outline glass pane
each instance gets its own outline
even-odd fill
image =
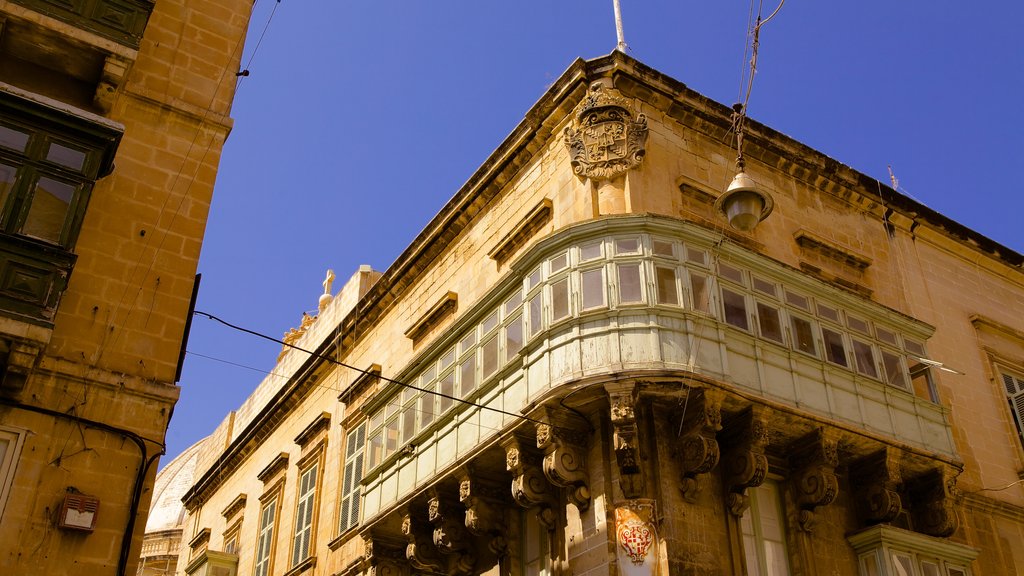
[[[686,248],[686,257],[688,261],[699,264],[703,266],[707,266],[707,261],[706,252],[702,250],[688,246]]]
[[[454,363],[455,355],[454,349],[450,349],[441,359],[440,365],[442,370],[450,366]]]
[[[631,254],[639,252],[640,248],[639,238],[621,238],[615,240],[615,246],[616,254]]]
[[[419,399],[419,407],[421,423],[421,427],[425,427],[432,423],[434,418],[434,410],[436,397],[433,393],[434,387],[426,388],[429,392],[422,395]]]
[[[897,345],[896,334],[886,329],[876,326],[876,336],[882,341],[889,344],[893,345]]]
[[[498,320],[498,313],[499,312],[495,311],[483,321],[481,325],[483,335],[488,333],[497,326]]]
[[[424,371],[421,376],[421,386],[426,387],[429,383],[433,381],[436,375],[436,365],[432,362]]]
[[[758,291],[773,297],[777,297],[777,292],[776,285],[769,281],[754,276],[752,279],[754,289]]]
[[[878,378],[878,374],[873,355],[872,349],[869,344],[853,339],[853,348],[856,364],[857,371],[863,374],[874,378]]]
[[[552,322],[557,321],[569,315],[569,294],[568,279],[566,278],[552,284],[551,318]]]
[[[472,349],[472,348],[476,343],[476,335],[475,330],[464,337],[460,344],[459,348],[460,354],[465,354]]]
[[[588,270],[581,273],[582,293],[582,305],[583,309],[588,309],[603,306],[605,305],[605,286],[603,276],[603,268]]]
[[[690,279],[693,302],[693,306],[695,310],[706,312],[710,312],[710,294],[707,279],[704,275],[693,273],[689,273]]]
[[[495,335],[482,344],[482,357],[481,361],[482,373],[483,378],[486,378],[493,374],[497,371],[499,365],[498,356],[499,348],[498,343],[499,343],[497,335]]]
[[[550,260],[550,273],[554,274],[566,268],[568,264],[568,258],[567,253],[563,253],[555,257]]]
[[[941,576],[941,572],[937,563],[929,561],[921,561],[922,576]]]
[[[527,281],[527,291],[535,287],[539,284],[540,280],[540,270],[541,269],[537,268],[528,276]]]
[[[830,320],[835,322],[839,322],[839,315],[838,310],[829,306],[819,303],[817,306],[818,315],[822,317]]]
[[[870,335],[870,329],[867,321],[853,316],[847,315],[847,324],[850,328],[863,334]]]
[[[843,366],[848,366],[842,337],[839,333],[823,327],[822,331],[826,353],[826,358],[830,361]]]
[[[812,355],[817,356],[812,326],[810,321],[798,316],[791,316],[791,320],[792,336],[794,340],[793,345],[795,349]]]
[[[81,170],[84,164],[86,157],[86,153],[55,143],[51,143],[46,158],[47,160],[77,171]]]
[[[439,399],[439,413],[442,413],[449,409],[454,403],[453,397],[455,396],[455,377],[454,370],[443,376],[439,382],[438,387],[438,391],[443,395]]]
[[[881,354],[883,362],[883,366],[888,384],[901,389],[907,390],[907,381],[899,356],[882,349]]]
[[[517,316],[509,321],[505,328],[506,354],[506,360],[510,362],[523,347],[523,329],[522,316]]]
[[[542,323],[541,312],[542,310],[541,295],[539,292],[528,301],[529,319],[529,330],[530,336],[536,335],[542,329]]]
[[[778,309],[757,301],[757,312],[760,332],[762,337],[781,343],[783,342],[782,328],[780,323]]]
[[[663,304],[678,305],[679,301],[676,284],[675,269],[671,268],[657,267],[656,270],[658,303]]]
[[[55,243],[59,243],[70,203],[76,189],[71,185],[48,178],[42,177],[38,181],[29,212],[21,232],[26,235]]]
[[[29,138],[29,134],[22,132],[6,126],[0,125],[0,146],[15,150],[20,152],[25,150]]]
[[[522,296],[521,291],[517,291],[516,293],[507,300],[504,305],[504,308],[506,316],[515,312],[522,303]]]
[[[395,418],[386,423],[384,430],[384,456],[385,458],[397,449],[399,440],[399,423],[398,418]]]
[[[6,203],[9,196],[14,187],[17,173],[17,168],[14,166],[0,163],[0,211]]]
[[[719,275],[722,277],[741,284],[743,281],[742,271],[725,263],[719,263]]]
[[[904,339],[905,349],[912,354],[916,355],[919,357],[925,357],[925,352],[922,344],[918,342],[908,339]]]
[[[415,404],[405,409],[402,416],[402,433],[400,442],[403,444],[407,443],[416,433],[416,413]]]
[[[793,293],[786,289],[785,294],[787,303],[800,308],[804,310],[809,310],[809,303],[807,298],[799,294]]]
[[[620,264],[617,266],[619,283],[619,303],[630,303],[642,301],[642,294],[640,276],[640,267],[639,263],[633,263],[629,264]]]
[[[895,572],[893,573],[897,576],[915,576],[913,569],[913,563],[912,559],[909,555],[898,553],[894,553],[893,556]]]
[[[967,576],[968,574],[967,569],[959,567],[948,566],[948,572],[949,576]]]
[[[722,292],[724,316],[726,322],[732,325],[745,330],[749,329],[744,296],[735,292],[723,288]]]
[[[460,398],[464,398],[476,388],[476,360],[475,356],[471,356],[460,365]]]
[[[601,256],[601,242],[581,246],[580,251],[581,256],[581,261],[586,261],[598,258]]]
[[[653,239],[652,242],[652,250],[654,254],[659,256],[674,257],[673,242],[663,240]]]

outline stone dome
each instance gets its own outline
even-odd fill
[[[182,528],[185,517],[185,509],[181,499],[192,486],[201,447],[210,437],[206,437],[193,444],[161,469],[156,476],[151,504],[145,532],[150,533]]]

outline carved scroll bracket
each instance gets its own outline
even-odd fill
[[[451,557],[451,568],[448,573],[455,575],[466,575],[471,574],[476,562],[476,557],[470,537],[465,527],[464,512],[460,505],[435,488],[430,494],[428,502],[428,520],[434,526],[433,533],[433,543],[441,553]]]
[[[749,506],[749,497],[746,493],[747,489],[756,487],[764,483],[768,470],[768,461],[765,453],[769,440],[769,409],[755,405],[737,417],[727,428],[725,443],[730,446],[724,464],[728,507],[733,516],[741,516]]]
[[[690,502],[696,502],[698,493],[703,485],[703,476],[709,472],[718,464],[720,457],[720,448],[715,436],[722,426],[721,405],[725,395],[721,390],[706,388],[701,390],[691,389],[689,393],[694,397],[687,400],[686,407],[680,424],[681,434],[679,445],[679,457],[682,469],[681,480],[681,488],[684,498]]]
[[[860,515],[867,525],[894,521],[902,510],[902,502],[899,492],[902,486],[902,479],[899,450],[892,447],[886,447],[879,451],[855,462],[850,468],[851,485],[856,487],[856,501]]]
[[[940,537],[949,537],[960,527],[954,503],[956,478],[961,471],[950,466],[941,466],[908,483],[908,493],[913,495],[912,512],[915,528],[928,535]]]
[[[508,528],[505,514],[504,501],[500,488],[475,478],[469,469],[459,472],[459,500],[465,508],[465,525],[469,532],[475,535],[489,538],[489,548],[499,558],[504,557],[508,552],[508,540],[506,536]]]
[[[815,520],[814,513],[816,508],[827,505],[834,501],[838,493],[838,479],[834,471],[838,464],[839,433],[834,430],[821,428],[795,443],[791,450],[793,468],[796,472],[793,478],[793,486],[798,504],[800,508],[799,523],[802,530],[809,532],[813,530]]]
[[[635,382],[628,383],[612,383],[604,385],[609,397],[610,409],[610,418],[613,430],[613,443],[616,463],[619,470],[620,487],[626,499],[636,499],[642,496],[644,485],[643,475],[640,464],[640,445],[635,413],[637,401],[637,387]]]
[[[364,572],[369,576],[411,576],[409,564],[406,560],[405,550],[396,543],[379,540],[370,535],[363,535],[364,545]]]
[[[557,521],[553,508],[554,500],[549,483],[541,468],[541,459],[527,441],[514,435],[502,439],[501,443],[506,452],[506,469],[514,474],[511,485],[512,497],[523,508],[537,508],[537,518],[549,533],[553,533],[557,527]]]
[[[567,489],[568,500],[574,504],[581,513],[588,509],[591,497],[588,482],[588,476],[585,465],[585,456],[587,433],[571,427],[562,420],[556,422],[553,413],[549,412],[544,417],[544,421],[552,423],[537,424],[537,447],[544,451],[543,464],[544,474],[552,484]]]
[[[403,518],[402,527],[402,532],[406,537],[408,543],[406,547],[406,557],[411,567],[417,571],[435,574],[443,574],[447,573],[445,564],[433,542],[433,531],[431,526],[407,511]]]

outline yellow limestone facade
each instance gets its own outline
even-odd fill
[[[166,427],[179,393],[176,381],[196,278],[196,269],[221,150],[231,127],[230,110],[251,0],[211,0],[0,0],[0,360],[0,575],[134,575],[158,460],[162,453]]]
[[[749,233],[731,229],[716,205],[735,173],[730,110],[619,52],[572,64],[405,252],[383,274],[362,268],[335,296],[328,281],[319,314],[288,335],[278,366],[200,449],[194,483],[183,499],[187,511],[178,574],[300,575],[709,575],[744,574],[976,576],[1024,572],[1024,453],[1012,403],[1024,369],[1024,257],[767,127],[749,121],[745,142],[746,171],[774,207]]]

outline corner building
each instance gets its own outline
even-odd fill
[[[1024,366],[1024,282],[1022,256],[770,128],[749,122],[745,141],[746,173],[761,192],[751,232],[733,230],[718,207],[735,172],[730,110],[619,52],[573,64],[386,272],[362,270],[285,340],[307,351],[286,347],[276,369],[203,445],[195,483],[183,499],[188,515],[178,573],[255,575],[594,575],[598,574],[924,576],[1010,575],[1024,572],[1024,489],[1018,481],[1024,465],[1019,426]]]
[[[81,0],[0,0],[0,575],[134,575],[158,458],[162,453],[166,427],[178,396],[177,377],[196,279],[195,274],[221,149],[231,127],[229,114],[251,2],[243,0]]]

